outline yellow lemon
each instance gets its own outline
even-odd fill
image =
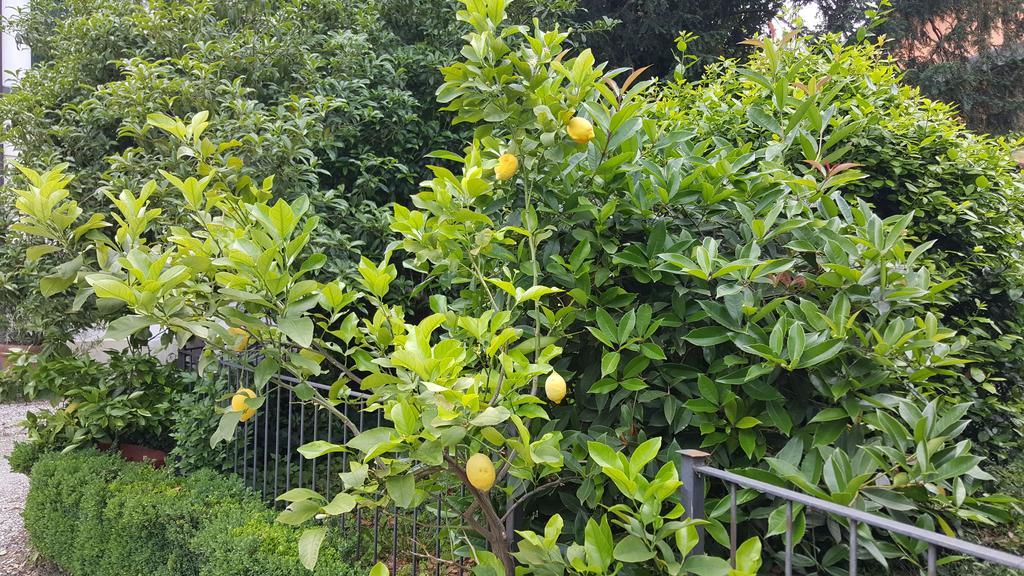
[[[246,403],[246,398],[255,398],[256,394],[253,390],[246,388],[240,388],[232,398],[231,401],[231,410],[243,413],[239,421],[244,422],[250,419],[256,414],[256,410],[248,407]]]
[[[594,128],[590,121],[582,117],[576,116],[569,120],[567,127],[567,133],[572,140],[579,144],[586,144],[595,137]]]
[[[503,181],[508,180],[513,177],[517,170],[518,166],[518,160],[516,156],[509,153],[504,153],[498,159],[498,165],[494,168],[496,179]]]
[[[491,460],[485,455],[481,453],[476,453],[469,458],[466,465],[466,470],[467,476],[471,484],[479,490],[485,492],[491,489],[495,482],[496,473],[495,468]]]
[[[246,330],[236,327],[229,327],[228,332],[233,335],[240,336],[238,342],[234,347],[234,351],[239,352],[243,351],[248,347],[249,334]]]
[[[567,385],[565,379],[556,371],[552,371],[545,381],[545,391],[547,398],[558,405],[565,397],[567,392]]]

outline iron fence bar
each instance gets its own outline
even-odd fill
[[[934,532],[865,511],[845,506],[703,464],[703,459],[708,456],[700,451],[682,450],[685,470],[687,458],[698,460],[692,464],[693,476],[689,481],[697,483],[681,495],[685,501],[688,495],[693,498],[704,493],[698,478],[711,477],[736,486],[752,489],[760,493],[803,505],[807,508],[844,518],[853,523],[862,524],[915,539],[935,547],[960,553],[988,562],[1024,571],[1024,557],[1019,556]],[[693,514],[692,510],[703,509],[702,504],[687,511],[691,518],[704,518]],[[856,545],[856,536],[851,536],[851,543]]]
[[[442,490],[438,490],[436,510],[436,523],[435,552],[435,576],[440,576],[441,572],[441,564],[440,560],[441,554],[441,542],[442,502]]]
[[[299,408],[300,408],[299,423],[299,446],[305,445],[305,403],[300,403]],[[304,470],[304,458],[298,458],[298,486],[303,486]]]
[[[412,560],[411,558],[412,566],[412,576],[418,576],[418,567],[419,555],[416,549],[418,544],[417,535],[418,513],[420,506],[413,507],[412,515],[411,538]]]
[[[289,397],[286,402],[287,410],[287,417],[286,452],[285,464],[286,490],[290,490],[291,486],[290,482],[291,478],[291,472],[292,442],[292,418],[293,404]]]
[[[331,479],[331,459],[332,453],[328,452],[326,460],[326,485],[325,496],[329,503],[332,496],[331,490],[332,486]],[[333,418],[328,415],[327,420],[327,443],[333,443],[332,424]]]
[[[374,535],[373,544],[373,554],[372,561],[378,561],[380,554],[379,545],[380,547],[379,537],[380,533],[379,529],[381,508],[377,505],[374,509],[373,522],[373,531]]]
[[[279,421],[275,427],[275,444],[274,451],[275,455],[274,462],[274,474],[273,474],[275,488],[279,480],[279,465],[281,456],[280,447],[280,423]],[[280,410],[281,388],[276,386],[275,413],[275,417],[280,420]]]
[[[927,576],[936,576],[937,554],[937,549],[934,544],[930,544],[928,548],[927,555]]]
[[[396,504],[392,506],[393,522],[392,539],[391,562],[391,574],[398,574],[397,567],[397,556],[398,546],[397,546],[399,535],[399,518],[397,505]]]
[[[732,568],[736,569],[737,537],[737,495],[736,484],[729,484],[730,494],[730,564]]]
[[[313,426],[312,439],[318,439],[318,422],[320,414],[320,410],[317,406],[312,407],[313,417]],[[316,492],[317,470],[317,459],[313,458],[311,462],[311,489]]]
[[[361,546],[362,524],[362,508],[357,506],[355,509],[356,517],[355,525],[356,537],[356,554],[357,558],[361,558]],[[360,409],[359,418],[359,431],[364,430],[364,419],[365,413]]]
[[[858,536],[857,532],[858,528],[858,524],[856,520],[850,519],[849,526],[850,533],[849,538],[849,576],[856,576],[858,567],[857,568],[858,548]]]
[[[265,501],[267,497],[268,464],[269,444],[269,427],[270,417],[264,408],[265,414],[262,418],[264,423],[264,427],[263,440],[264,444],[262,470],[262,497]]]
[[[785,561],[784,572],[785,576],[792,576],[793,539],[793,501],[787,501],[786,506],[786,522],[785,545]]]

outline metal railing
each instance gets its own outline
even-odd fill
[[[786,501],[786,518],[784,564],[784,574],[790,576],[793,572],[793,503],[801,504],[808,508],[846,520],[849,534],[849,575],[856,576],[858,568],[858,526],[862,524],[927,543],[926,564],[928,576],[935,576],[938,562],[938,550],[943,549],[970,556],[982,561],[1024,571],[1024,557],[1018,556],[927,530],[888,518],[814,497],[707,465],[708,454],[698,450],[682,450],[681,493],[684,507],[688,516],[697,519],[704,519],[705,478],[714,478],[725,482],[729,487],[730,511],[730,559],[734,566],[737,547],[737,486]],[[704,530],[698,527],[699,541],[694,553],[704,552]]]
[[[297,399],[289,387],[269,384],[263,391],[264,403],[251,419],[240,424],[228,448],[226,470],[238,476],[246,486],[264,498],[269,504],[281,507],[274,497],[293,488],[306,488],[317,491],[329,501],[343,488],[338,473],[348,471],[349,455],[345,452],[308,460],[297,452],[297,448],[315,439],[345,445],[354,433],[325,410]],[[349,548],[343,552],[355,562],[371,564],[382,561],[388,564],[392,574],[398,573],[400,567],[409,567],[413,576],[427,573],[463,576],[467,570],[465,559],[454,552],[462,543],[453,537],[449,525],[453,520],[446,506],[447,498],[464,498],[465,488],[453,482],[450,489],[440,491],[418,507],[408,510],[391,506],[386,509],[358,507],[334,520],[341,533],[347,536]],[[365,411],[368,395],[349,390],[347,399],[336,407],[362,431],[388,425],[379,412],[369,413]],[[254,370],[249,365],[222,358],[214,366],[227,391],[253,386]],[[199,343],[181,350],[178,357],[178,367],[188,370],[196,369],[203,345]],[[327,397],[331,387],[319,383],[308,383]],[[289,385],[299,384],[298,380],[285,375],[275,377]]]

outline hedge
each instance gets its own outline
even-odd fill
[[[30,540],[40,554],[54,561],[71,576],[264,576],[319,575],[344,576],[361,571],[342,559],[343,540],[335,539],[323,547],[315,573],[303,568],[297,555],[300,530],[274,522],[275,513],[236,480],[205,470],[184,478],[138,463],[128,463],[113,455],[89,451],[44,455],[33,467],[24,517]]]

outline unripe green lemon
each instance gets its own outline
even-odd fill
[[[556,371],[552,371],[545,381],[545,392],[548,399],[558,405],[565,397],[567,392],[567,384],[563,377]]]
[[[469,458],[466,465],[466,470],[467,476],[471,484],[477,489],[484,492],[488,491],[494,486],[496,474],[495,468],[491,460],[485,455],[481,453],[476,453]]]
[[[494,168],[496,179],[503,181],[508,180],[512,178],[516,172],[518,167],[518,160],[516,156],[506,152],[499,157],[497,166]]]
[[[567,131],[570,138],[578,144],[585,144],[594,138],[595,132],[592,124],[588,119],[577,116],[569,120],[567,127]]]

